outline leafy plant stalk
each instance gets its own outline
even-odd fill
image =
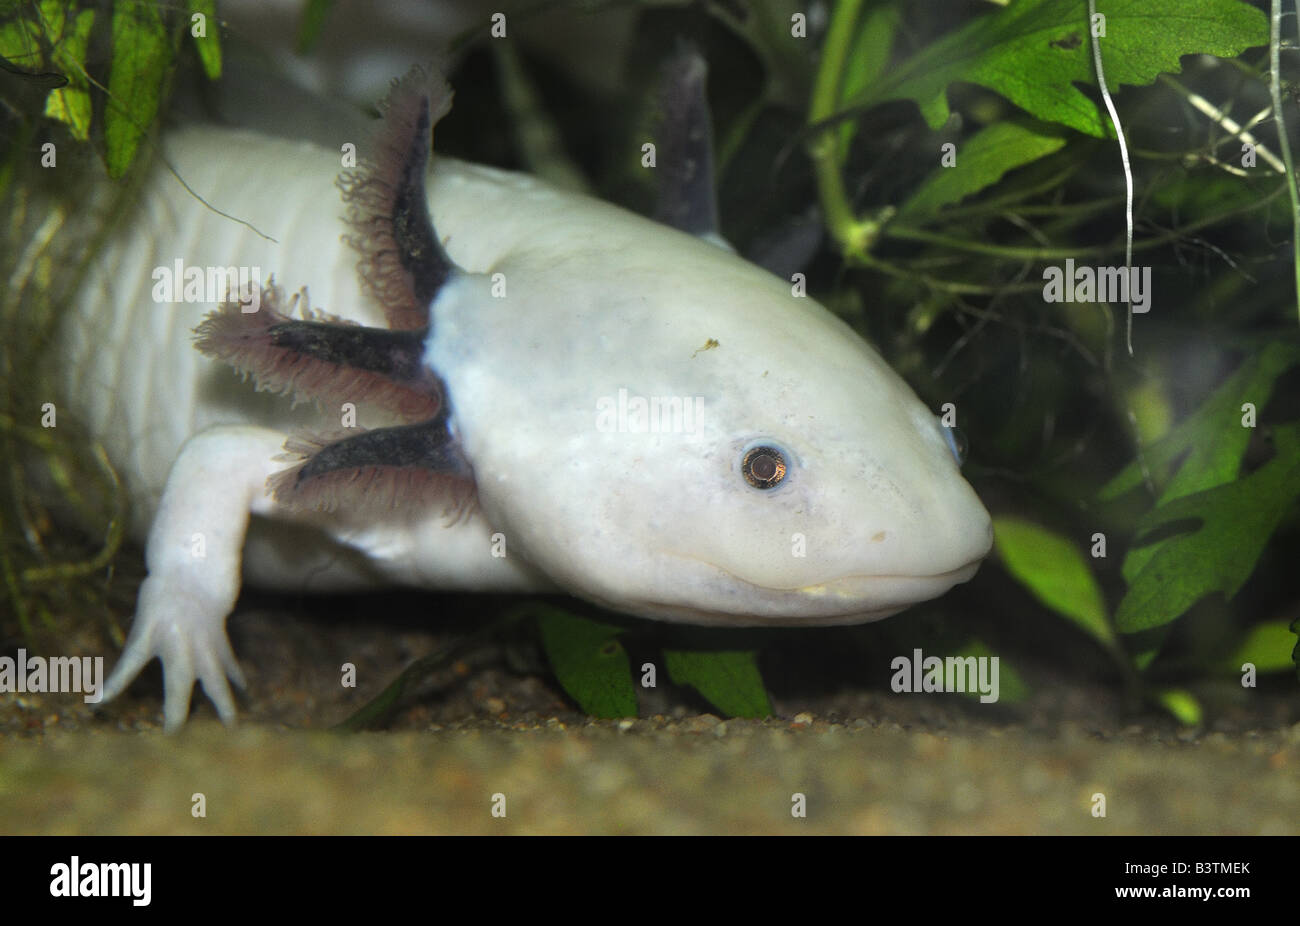
[[[847,255],[866,252],[867,239],[875,223],[861,223],[855,218],[845,190],[837,157],[836,133],[830,128],[825,128],[814,137],[809,146],[809,153],[814,166],[815,177],[828,227],[836,241]],[[841,79],[863,0],[841,0],[835,9],[823,47],[810,106],[809,123],[814,125],[834,115],[837,109]]]
[[[1286,174],[1285,164],[1253,135],[1249,129],[1269,110],[1266,109],[1251,120],[1244,126],[1239,124],[1226,113],[1200,95],[1188,89],[1168,74],[1160,74],[1160,81],[1181,95],[1191,105],[1209,118],[1234,137],[1252,146],[1258,155],[1280,174]]]

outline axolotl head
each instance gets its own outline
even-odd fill
[[[531,240],[528,256],[502,258],[495,266],[512,289],[508,299],[482,300],[483,280],[454,281],[437,304],[428,356],[446,382],[457,432],[473,465],[481,507],[517,550],[569,590],[619,611],[670,620],[729,625],[837,624],[879,619],[969,579],[991,547],[990,517],[962,474],[953,435],[867,343],[831,313],[784,282],[720,248],[590,200],[568,208],[567,218]],[[554,255],[572,222],[592,228],[576,265]]]
[[[516,555],[571,592],[628,614],[713,624],[832,624],[876,620],[969,579],[991,547],[990,517],[960,472],[951,434],[894,371],[850,328],[796,288],[720,247],[598,201],[552,190],[515,175],[443,161],[426,181],[430,128],[450,98],[418,73],[395,87],[373,166],[343,181],[366,282],[387,316],[388,330],[229,309],[206,323],[200,347],[254,373],[261,383],[338,401],[378,400],[412,423],[300,448],[305,460],[273,479],[277,503],[352,502],[359,488],[383,484],[398,506],[419,512],[419,489],[475,500],[475,516]],[[433,531],[428,556],[439,556]]]

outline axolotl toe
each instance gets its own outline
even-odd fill
[[[442,82],[414,73],[395,86],[375,140],[338,139],[361,146],[362,168],[339,173],[339,151],[226,128],[194,126],[170,132],[163,150],[189,191],[161,167],[146,182],[135,215],[97,261],[64,338],[69,400],[116,460],[129,491],[148,570],[127,645],[103,692],[113,698],[156,656],[164,663],[166,728],[183,724],[196,678],[226,722],[236,715],[228,680],[243,681],[224,626],[244,580],[264,587],[324,591],[399,584],[436,589],[513,591],[564,590],[628,615],[712,625],[834,625],[877,620],[969,580],[991,545],[990,517],[961,473],[949,432],[872,348],[824,307],[722,247],[590,198],[549,188],[528,177],[430,155],[431,129],[451,101]],[[230,298],[211,292],[212,268],[244,269],[254,284]]]

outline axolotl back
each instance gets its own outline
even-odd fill
[[[429,156],[430,131],[451,100],[443,85],[416,72],[395,87],[362,169],[338,175],[338,151],[226,129],[195,127],[176,131],[164,142],[168,159],[202,202],[160,167],[146,184],[137,213],[97,262],[66,335],[68,398],[108,447],[130,489],[148,568],[127,646],[104,690],[112,698],[156,655],[164,662],[167,728],[182,724],[196,678],[227,722],[236,714],[227,680],[243,681],[224,629],[243,577],[263,587],[325,591],[379,585],[518,591],[561,589],[628,615],[714,625],[833,625],[877,620],[969,580],[992,544],[989,516],[960,472],[949,433],[869,345],[814,300],[720,246],[592,199],[548,188],[527,177]],[[211,293],[185,294],[186,268],[252,267],[266,279],[217,306]],[[317,402],[300,408],[254,388]]]

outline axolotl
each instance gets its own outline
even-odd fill
[[[245,684],[224,627],[244,580],[262,587],[326,592],[395,584],[443,590],[564,591],[623,614],[709,626],[834,625],[878,620],[970,579],[991,547],[990,517],[961,472],[951,433],[869,344],[800,289],[708,239],[518,174],[431,155],[433,127],[451,103],[442,79],[417,71],[395,84],[373,140],[340,137],[335,150],[227,127],[190,125],[164,138],[165,161],[143,185],[135,212],[96,261],[64,337],[68,399],[115,460],[133,503],[133,531],[144,540],[147,571],[124,651],[104,687],[105,699],[118,695],[155,656],[164,665],[166,729],[183,725],[196,679],[226,723],[237,715],[229,683]],[[230,297],[161,286],[171,268],[249,268],[265,277]],[[360,145],[360,167],[339,172],[348,145]]]

